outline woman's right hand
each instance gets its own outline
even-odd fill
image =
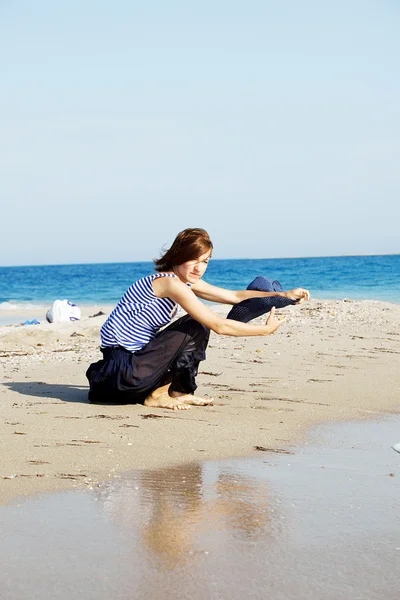
[[[306,300],[310,300],[310,293],[307,289],[299,288],[295,288],[295,289],[284,292],[284,297],[285,297],[300,304]]]
[[[286,321],[287,317],[283,317],[277,318],[275,315],[275,307],[273,306],[270,311],[269,315],[266,322],[266,327],[268,328],[268,332],[267,335],[269,335],[273,333]]]

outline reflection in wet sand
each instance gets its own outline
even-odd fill
[[[271,521],[270,498],[267,482],[254,479],[248,476],[222,471],[207,474],[207,465],[185,465],[172,468],[139,473],[134,480],[123,479],[101,490],[100,497],[109,516],[131,530],[133,536],[137,537],[151,564],[156,560],[158,569],[172,570],[186,565],[208,551],[202,545],[202,535],[208,532],[221,532],[245,539],[257,539],[268,534],[268,525]],[[213,469],[218,471],[216,463]]]
[[[145,549],[156,557],[165,569],[171,569],[184,565],[193,555],[193,540],[197,530],[201,525],[201,467],[197,465],[181,467],[163,470],[159,470],[154,473],[142,473],[140,477],[141,501],[142,506],[147,505],[150,510],[149,516],[141,528],[141,538]]]
[[[215,514],[223,518],[228,524],[233,533],[239,535],[245,539],[258,538],[263,534],[267,533],[267,525],[271,518],[267,486],[260,487],[258,480],[256,485],[250,478],[242,476],[221,473],[217,486],[218,498],[214,507]]]
[[[0,563],[0,595],[3,600],[115,600],[168,600],[251,599],[258,600],[361,600],[397,600],[400,587],[400,524],[398,506],[400,494],[400,456],[389,441],[398,440],[400,424],[397,416],[387,421],[342,424],[317,428],[319,443],[298,448],[290,457],[272,455],[266,460],[240,459],[128,474],[92,491],[51,495],[0,509]]]

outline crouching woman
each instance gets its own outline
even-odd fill
[[[130,403],[141,403],[147,406],[179,410],[188,408],[192,405],[206,405],[212,403],[212,398],[202,398],[194,395],[199,363],[205,359],[210,330],[220,335],[237,336],[265,336],[274,333],[286,319],[276,319],[274,307],[301,302],[309,298],[309,292],[301,288],[285,292],[278,283],[259,277],[254,281],[262,281],[257,289],[233,291],[211,285],[202,279],[211,256],[213,245],[207,232],[199,228],[190,228],[179,233],[171,246],[155,263],[155,272],[140,279],[130,286],[101,328],[101,351],[104,359],[90,365],[86,373],[90,385],[89,398],[90,402],[123,404]],[[218,316],[198,298],[213,302],[235,305],[227,319]],[[270,310],[266,324],[248,324],[249,320]],[[175,315],[180,305],[188,314],[168,325]]]

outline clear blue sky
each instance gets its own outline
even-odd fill
[[[211,232],[217,258],[303,256],[400,252],[400,3],[394,0],[311,0],[278,2],[269,0],[135,1],[71,0],[67,2],[0,0],[0,178],[1,212],[0,265],[151,260],[182,228],[201,226]]]

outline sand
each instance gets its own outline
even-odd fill
[[[215,397],[214,405],[180,412],[148,408],[141,405],[92,405],[88,403],[85,371],[90,363],[101,358],[99,347],[99,329],[106,316],[90,317],[101,309],[108,315],[112,307],[84,307],[81,321],[74,323],[0,327],[0,504],[6,504],[17,497],[75,487],[93,487],[126,471],[178,465],[206,459],[257,456],[261,449],[283,450],[304,440],[310,427],[323,422],[369,418],[385,413],[399,413],[400,305],[370,301],[313,301],[281,310],[289,319],[273,336],[241,338],[211,335],[206,361],[201,364],[198,379],[198,393]],[[215,306],[214,311],[226,315],[229,307]]]

